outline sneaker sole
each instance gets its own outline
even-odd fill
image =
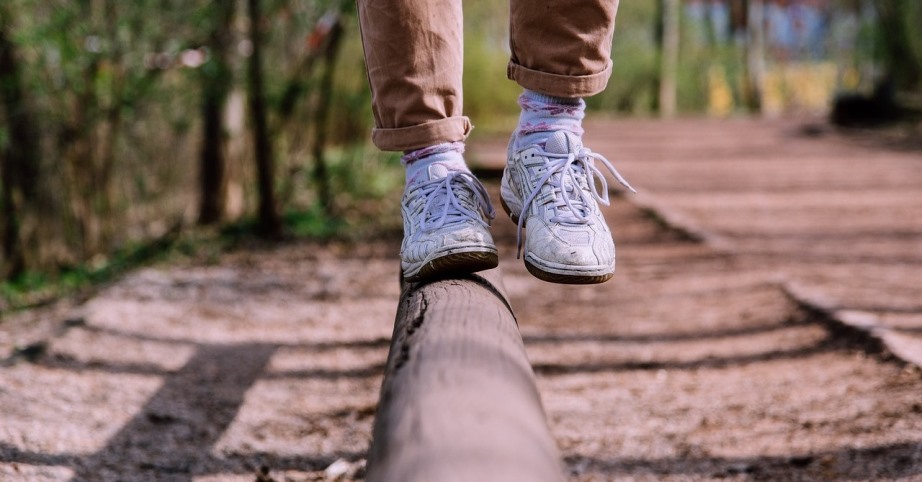
[[[415,275],[404,276],[404,280],[408,282],[419,282],[428,280],[469,274],[498,267],[498,254],[494,251],[470,251],[448,254],[434,259],[424,264]]]
[[[534,276],[540,280],[552,283],[563,284],[583,285],[590,284],[601,284],[613,278],[614,272],[600,275],[564,274],[546,271],[526,260],[524,264],[529,272]]]
[[[575,285],[600,284],[610,280],[614,275],[614,271],[602,274],[566,274],[548,271],[533,263],[527,259],[523,262],[530,274],[543,281],[559,284],[571,284]],[[517,215],[514,215],[503,197],[499,197],[501,205],[514,224],[518,224],[519,220]]]

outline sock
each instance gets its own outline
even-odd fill
[[[585,115],[585,102],[580,98],[566,98],[550,96],[526,89],[519,97],[518,102],[522,110],[515,133],[514,149],[518,149],[534,144],[543,145],[545,141],[553,131],[563,130],[571,132],[579,137],[583,135],[583,130],[581,122]]]
[[[420,149],[405,152],[401,159],[402,164],[406,167],[406,181],[407,185],[430,179],[429,167],[436,163],[445,167],[445,171],[470,171],[463,158],[465,147],[464,142],[451,142],[449,143],[442,143]]]

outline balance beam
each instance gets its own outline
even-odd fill
[[[373,431],[373,440],[368,459],[366,479],[370,482],[471,482],[508,481],[559,482],[564,480],[558,452],[549,431],[533,373],[513,314],[502,286],[499,269],[463,277],[403,286]]]

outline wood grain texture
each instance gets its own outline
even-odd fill
[[[368,480],[372,482],[454,481],[564,481],[556,446],[549,432],[532,371],[514,316],[503,291],[498,270],[491,270],[463,278],[446,279],[425,284],[408,284],[403,287],[374,429],[374,438],[368,461]]]

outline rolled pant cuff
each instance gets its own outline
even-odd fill
[[[462,116],[456,116],[427,122],[418,125],[396,128],[375,128],[372,132],[372,140],[376,147],[384,151],[406,151],[418,149],[441,143],[464,141],[469,134],[473,127],[468,117]]]
[[[510,61],[507,70],[508,78],[515,81],[524,88],[545,94],[560,97],[585,97],[595,95],[605,89],[612,71],[612,64],[610,60],[605,69],[597,73],[577,76],[563,75],[532,70]]]

